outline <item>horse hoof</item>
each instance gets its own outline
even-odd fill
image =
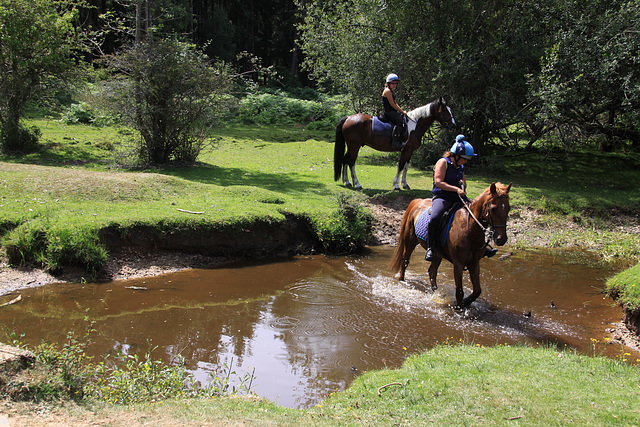
[[[393,190],[398,192],[402,192],[401,191],[400,187],[396,186]]]
[[[406,184],[402,187],[406,190],[410,190],[411,189],[409,185],[407,184]]]
[[[354,187],[354,189],[359,191],[364,189],[363,188],[361,185],[357,185],[359,186]]]
[[[352,186],[353,185],[349,182],[348,182],[344,184],[345,188],[351,188]]]

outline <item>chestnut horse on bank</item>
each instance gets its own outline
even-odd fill
[[[436,283],[437,271],[444,257],[453,264],[456,292],[456,308],[464,308],[477,299],[481,292],[479,277],[480,273],[479,261],[484,255],[486,246],[492,241],[500,247],[507,242],[506,224],[510,208],[509,201],[509,191],[512,185],[505,186],[500,183],[493,183],[487,189],[470,203],[457,210],[453,217],[449,233],[445,244],[441,246],[440,242],[433,248],[434,258],[428,270],[432,290],[438,289]],[[431,199],[413,199],[407,208],[403,217],[396,250],[389,268],[394,272],[399,272],[398,279],[403,281],[412,252],[419,243],[426,249],[428,244],[416,235],[415,228],[417,219],[431,206]],[[469,270],[470,279],[473,286],[473,292],[465,298],[462,282],[464,268]]]
[[[358,190],[362,189],[355,172],[355,164],[360,148],[366,145],[376,150],[387,152],[398,151],[398,149],[392,147],[392,137],[374,134],[372,127],[373,117],[361,113],[342,118],[337,125],[334,152],[334,180],[338,180],[342,173],[342,180],[346,187],[351,187],[346,167],[350,168],[354,188]],[[415,109],[407,113],[409,118],[408,129],[408,138],[403,148],[402,148],[396,176],[393,182],[395,190],[400,191],[399,182],[402,173],[403,189],[411,189],[405,180],[412,153],[419,148],[424,135],[433,122],[437,121],[450,129],[454,129],[456,125],[450,109],[443,98],[426,105]]]

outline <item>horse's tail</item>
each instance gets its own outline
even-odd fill
[[[345,150],[345,141],[342,129],[343,126],[348,117],[344,116],[338,123],[336,127],[336,133],[334,151],[334,181],[336,181],[340,178],[342,171],[342,167],[344,158]]]
[[[390,263],[389,268],[393,273],[398,273],[402,268],[405,262],[404,255],[406,246],[411,239],[412,234],[415,234],[414,228],[412,222],[412,215],[413,207],[418,203],[420,203],[420,199],[413,199],[410,203],[404,213],[401,223],[401,225],[398,237],[398,243],[394,254]]]

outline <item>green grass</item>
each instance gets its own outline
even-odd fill
[[[607,280],[606,287],[607,292],[615,296],[619,304],[631,310],[640,310],[640,264],[637,264],[633,267],[621,272]]]
[[[206,230],[223,227],[243,227],[260,222],[277,224],[292,216],[306,219],[326,250],[342,251],[353,246],[353,240],[362,241],[362,223],[350,224],[341,212],[340,201],[347,197],[357,204],[369,196],[383,194],[394,197],[391,188],[399,153],[382,153],[363,146],[357,164],[358,178],[366,189],[361,193],[352,191],[333,181],[333,131],[311,130],[302,126],[236,126],[214,129],[212,133],[212,149],[202,153],[196,166],[175,166],[139,170],[119,167],[123,163],[132,165],[132,132],[121,128],[63,124],[60,120],[31,119],[27,124],[38,126],[43,132],[42,150],[27,156],[0,156],[0,231],[3,247],[10,252],[12,263],[35,262],[54,270],[68,264],[78,264],[92,271],[104,264],[107,250],[96,237],[106,228],[124,230],[141,226],[160,234],[188,230]],[[640,163],[635,157],[622,154],[590,152],[586,150],[576,152],[512,153],[471,162],[468,173],[468,193],[473,197],[494,181],[513,182],[512,203],[514,216],[522,209],[534,209],[538,214],[550,246],[560,247],[578,244],[611,259],[640,259],[640,251],[636,234],[616,227],[610,220],[612,213],[636,215],[640,208]],[[430,197],[432,171],[411,168],[407,177],[413,190],[401,192],[404,197]],[[203,214],[191,215],[184,210]],[[577,233],[572,224],[580,227]]]
[[[578,355],[568,350],[560,351],[549,347],[536,348],[521,346],[497,346],[486,348],[470,344],[443,344],[421,354],[410,356],[399,369],[363,373],[346,391],[333,393],[314,407],[306,409],[288,409],[260,399],[238,397],[182,399],[173,399],[126,405],[110,405],[88,401],[80,406],[68,405],[58,409],[58,414],[70,424],[81,421],[88,423],[97,417],[104,423],[116,425],[152,422],[157,425],[212,425],[233,423],[255,425],[381,426],[394,425],[446,425],[495,426],[512,425],[550,426],[578,425],[585,426],[617,425],[626,426],[640,424],[640,411],[637,403],[640,399],[640,370],[624,361]]]

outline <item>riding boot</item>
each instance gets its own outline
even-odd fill
[[[393,129],[392,134],[392,148],[400,150],[403,148],[402,137],[402,127],[396,125]]]
[[[484,256],[488,258],[490,258],[494,256],[497,253],[498,249],[497,249],[489,246],[485,248],[485,251]]]
[[[433,231],[433,225],[432,227],[430,222],[427,228],[427,238],[428,246],[429,246],[425,255],[425,261],[431,262],[434,258],[432,247],[434,246],[435,240],[434,235],[435,231]]]
[[[432,260],[433,262],[433,253],[431,247],[429,247],[425,255],[425,261],[431,262]]]

